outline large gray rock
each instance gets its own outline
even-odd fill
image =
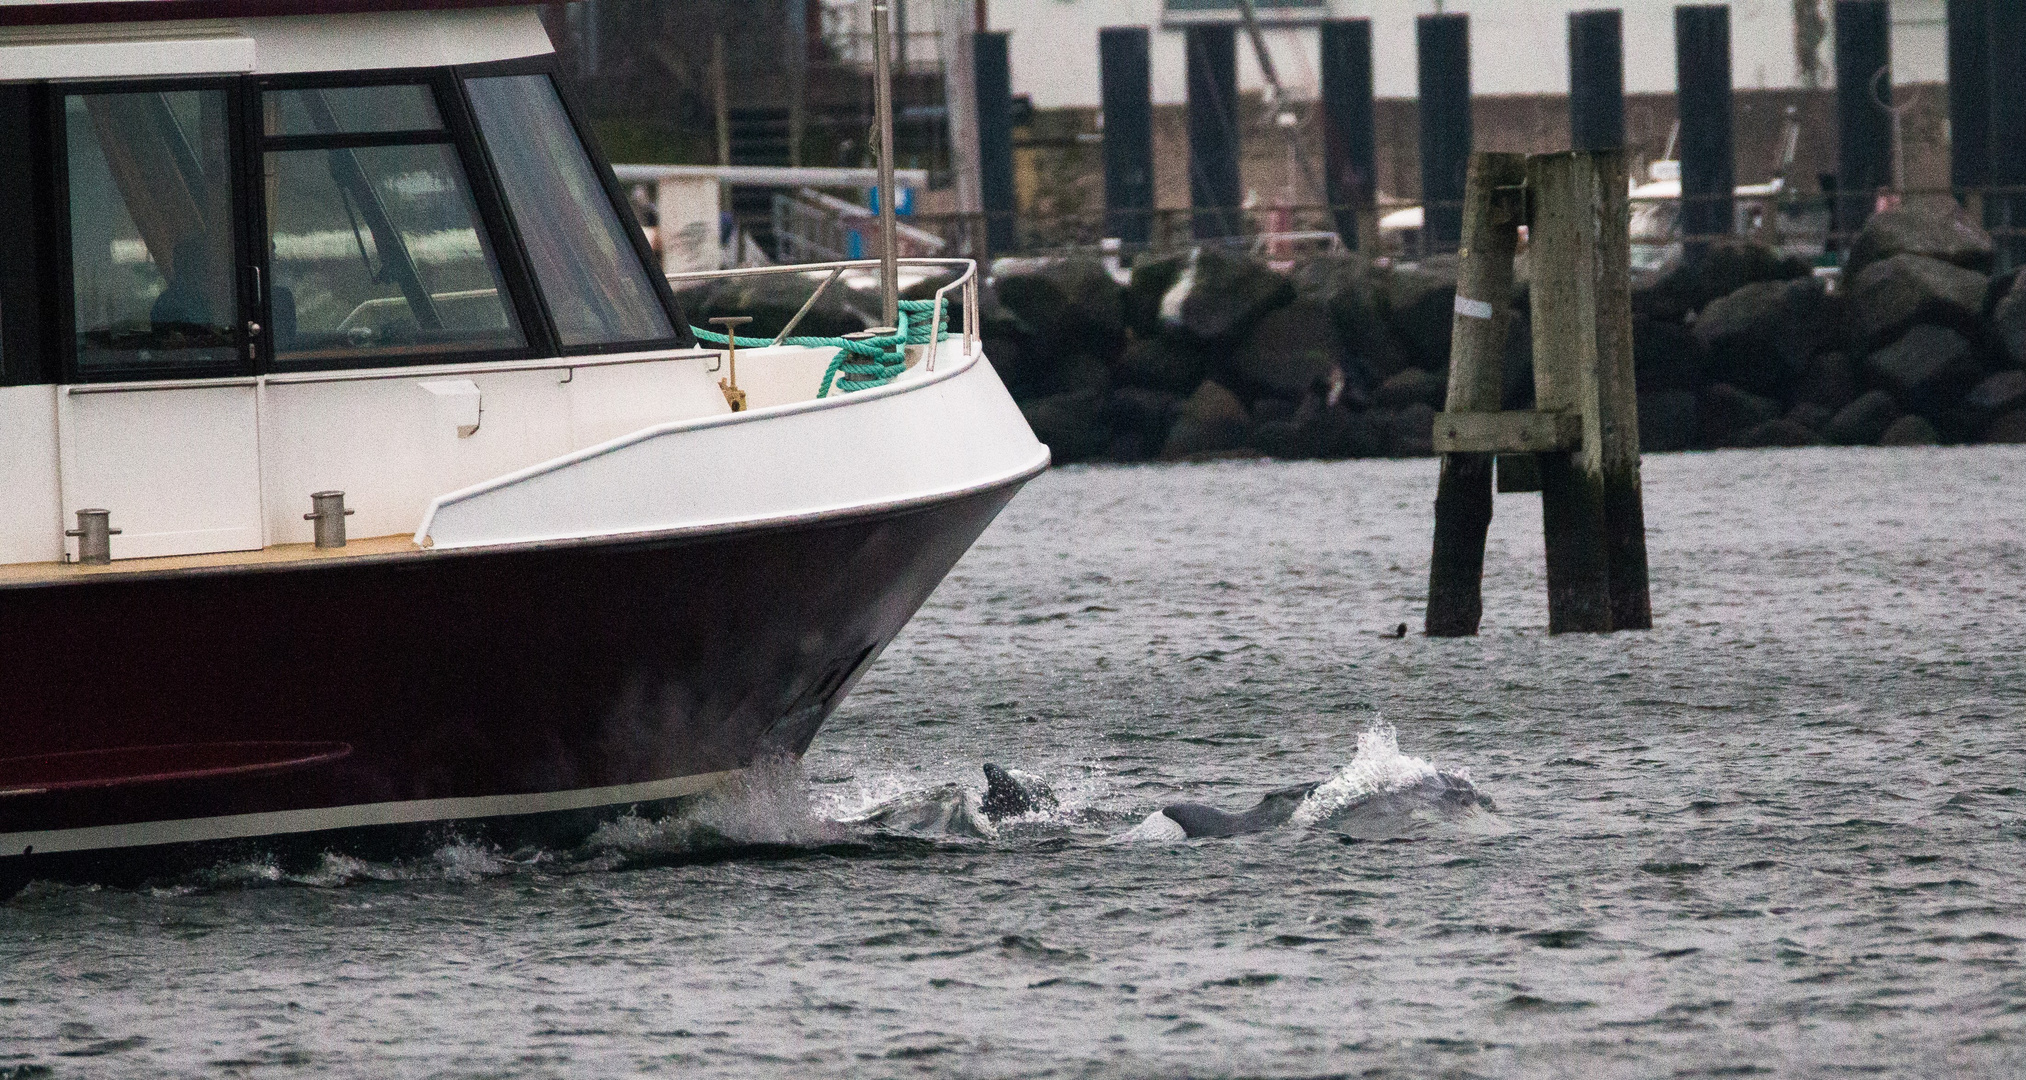
[[[1698,394],[1689,390],[1662,390],[1638,395],[1638,419],[1641,448],[1644,453],[1690,450],[1697,445],[1700,433]]]
[[[1635,315],[1633,322],[1634,353],[1637,389],[1642,393],[1692,390],[1704,383],[1705,350],[1701,342],[1691,330],[1676,323],[1659,321],[1642,315]]]
[[[1295,400],[1319,384],[1327,384],[1333,371],[1340,371],[1346,354],[1327,306],[1318,300],[1298,299],[1291,304],[1273,311],[1262,318],[1225,362],[1213,365],[1214,377],[1245,394],[1272,396]]]
[[[1447,394],[1446,380],[1430,372],[1417,368],[1409,368],[1387,380],[1378,387],[1373,396],[1375,405],[1388,409],[1400,409],[1418,403],[1439,411],[1444,404]]]
[[[1163,299],[1179,278],[1189,261],[1188,253],[1168,253],[1160,255],[1146,255],[1136,259],[1131,269],[1130,278],[1121,295],[1122,314],[1127,327],[1135,334],[1145,337],[1155,336],[1161,329],[1161,307]]]
[[[1179,331],[1195,341],[1223,347],[1234,346],[1264,315],[1294,300],[1293,282],[1250,256],[1210,247],[1194,248],[1173,285],[1162,296],[1160,311],[1161,324],[1170,331]]]
[[[1993,375],[1983,380],[1964,397],[1962,407],[1965,414],[1965,427],[1972,431],[1982,431],[1996,418],[2026,406],[2026,371],[2010,370]]]
[[[1779,417],[1760,424],[1738,436],[1732,445],[1747,448],[1792,447],[1823,445],[1826,440],[1817,431],[1790,417]]]
[[[1824,433],[1833,442],[1844,445],[1874,445],[1889,426],[1903,414],[1891,395],[1881,390],[1872,390],[1837,412]]]
[[[2026,409],[2021,409],[2003,415],[1986,427],[1982,437],[1988,442],[1995,443],[2017,444],[2026,443]]]
[[[1981,273],[1920,254],[1898,254],[1869,266],[1854,279],[1848,292],[1853,333],[1861,348],[1875,348],[1896,338],[1917,323],[1934,323],[1976,334],[1987,280]]]
[[[1112,378],[1117,385],[1134,386],[1186,395],[1194,390],[1210,371],[1210,355],[1206,348],[1177,334],[1162,334],[1152,337],[1134,336],[1112,362]]]
[[[1105,357],[1115,355],[1125,342],[1121,289],[1099,261],[1083,256],[1008,262],[1009,272],[995,275],[994,286],[999,302],[1015,314],[1029,330],[1037,348],[1069,354],[1080,353]]]
[[[1457,283],[1454,259],[1431,259],[1412,266],[1396,267],[1386,275],[1378,295],[1380,314],[1404,348],[1410,363],[1429,370],[1446,370],[1450,355]]]
[[[1705,377],[1765,396],[1783,397],[1804,373],[1810,359],[1836,344],[1841,324],[1839,302],[1828,296],[1822,284],[1812,278],[1793,281],[1752,283],[1707,305],[1694,322],[1694,336],[1706,352]]]
[[[1377,290],[1384,274],[1360,254],[1322,256],[1299,266],[1292,275],[1298,299],[1325,303],[1335,323],[1339,338],[1348,355],[1344,364],[1347,376],[1361,389],[1368,389],[1410,365],[1410,360],[1379,313]]]
[[[1780,416],[1782,411],[1777,402],[1724,383],[1718,383],[1703,389],[1698,405],[1702,431],[1702,446],[1725,447],[1742,445],[1746,434],[1761,425]]]
[[[1115,389],[1108,395],[1100,417],[1112,433],[1112,442],[1106,456],[1115,461],[1138,461],[1155,457],[1161,452],[1178,415],[1184,399],[1181,395],[1165,391],[1129,386]]]
[[[1110,366],[1101,358],[1084,353],[1073,353],[1059,359],[1047,373],[1041,395],[1087,391],[1103,393],[1111,387]]]
[[[1372,410],[1373,422],[1378,426],[1386,445],[1385,454],[1396,457],[1414,457],[1427,456],[1433,453],[1433,427],[1435,410],[1426,404],[1417,402],[1396,410]]]
[[[1510,326],[1502,362],[1502,408],[1510,410],[1532,409],[1535,398],[1532,340],[1530,314],[1523,310],[1516,313]]]
[[[1022,405],[1022,412],[1038,438],[1049,447],[1053,461],[1057,465],[1068,464],[1100,456],[1110,449],[1113,434],[1101,417],[1107,396],[1101,391],[1078,391],[1047,396]]]
[[[1913,327],[1896,342],[1871,354],[1865,361],[1865,374],[1872,383],[1890,392],[1904,409],[1935,417],[1978,382],[1981,375],[1974,348],[1962,335],[1945,327],[1924,324]]]
[[[1633,295],[1634,312],[1662,322],[1678,322],[1715,300],[1753,283],[1793,280],[1810,276],[1811,269],[1805,261],[1754,241],[1732,240],[1711,245],[1700,261],[1681,261],[1661,276],[1651,287],[1637,290]]]
[[[1370,413],[1329,406],[1323,395],[1312,394],[1305,397],[1293,413],[1285,418],[1261,421],[1255,424],[1250,440],[1256,449],[1278,458],[1297,459],[1315,458],[1332,459],[1375,456],[1385,451],[1385,443]]]
[[[1786,419],[1803,426],[1816,433],[1825,433],[1833,420],[1837,410],[1821,404],[1802,402],[1794,406],[1787,414]]]
[[[1856,399],[1860,392],[1856,368],[1847,355],[1841,352],[1824,352],[1810,359],[1792,395],[1797,402],[1825,407],[1832,413]]]
[[[1895,420],[1881,435],[1878,441],[1879,446],[1920,446],[1935,445],[1940,441],[1936,427],[1925,418],[1917,415],[1907,415]]]
[[[1845,267],[1846,280],[1861,276],[1870,266],[1902,254],[1912,254],[1936,259],[1986,275],[1992,270],[1994,246],[1989,234],[1968,220],[1953,201],[1922,201],[1871,215],[1853,243]]]
[[[1181,459],[1236,449],[1245,445],[1250,420],[1246,408],[1236,394],[1215,382],[1206,379],[1182,405],[1160,453],[1164,459]]]
[[[2014,287],[1995,307],[1992,317],[1992,332],[1997,346],[2004,360],[2015,366],[2026,367],[2026,288]],[[2026,276],[2026,270],[2021,270],[2021,276]]]

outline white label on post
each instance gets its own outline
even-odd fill
[[[1494,309],[1490,303],[1458,295],[1455,299],[1454,308],[1455,313],[1467,317],[1486,320],[1493,319]]]

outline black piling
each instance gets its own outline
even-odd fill
[[[1987,5],[1988,44],[1990,49],[1989,132],[1990,186],[1995,190],[1987,205],[1987,219],[1998,242],[1998,270],[2006,272],[2026,264],[2026,5],[2013,0],[2000,0]]]
[[[991,254],[1007,254],[1017,248],[1017,208],[1012,141],[1012,107],[1008,32],[980,32],[974,35],[974,77],[977,105],[981,199],[986,221],[986,245]]]
[[[1872,211],[1878,190],[1893,187],[1892,115],[1886,109],[1893,102],[1889,44],[1890,14],[1887,0],[1837,0],[1834,9],[1835,60],[1837,85],[1839,147],[1837,223],[1846,230],[1859,230]]]
[[[1423,242],[1431,253],[1456,251],[1461,239],[1466,181],[1473,142],[1471,96],[1469,21],[1465,14],[1417,16],[1417,27],[1421,177],[1424,214]]]
[[[1200,239],[1242,235],[1241,209],[1242,193],[1240,173],[1235,25],[1190,25],[1184,31],[1186,70],[1190,186],[1194,236]]]
[[[1099,40],[1106,218],[1106,235],[1133,245],[1149,242],[1154,208],[1153,141],[1150,78],[1150,32],[1144,27],[1115,27],[1100,29]]]
[[[1951,141],[1951,184],[1960,202],[1974,210],[1973,216],[1982,219],[1982,189],[1989,184],[1990,127],[1989,120],[1990,73],[1986,0],[1948,0],[1946,9],[1947,27],[1949,114]]]
[[[1364,240],[1376,241],[1377,236],[1363,237],[1363,230],[1375,230],[1376,152],[1372,33],[1368,19],[1335,19],[1326,21],[1321,28],[1321,86],[1325,171],[1325,196],[1332,210],[1337,231],[1347,247],[1359,248]]]
[[[1733,233],[1735,177],[1730,24],[1728,5],[1685,5],[1676,7],[1677,96],[1682,192],[1680,217],[1684,236],[1693,251],[1700,251],[1710,239]]]
[[[1621,148],[1626,145],[1622,27],[1622,13],[1617,10],[1571,12],[1569,19],[1571,149],[1593,151]]]

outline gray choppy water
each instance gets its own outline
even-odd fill
[[[1486,634],[1467,642],[1381,636],[1421,617],[1435,465],[1429,461],[1068,469],[1038,479],[970,555],[819,739],[804,771],[705,812],[719,833],[774,845],[696,862],[695,827],[615,827],[593,851],[515,857],[453,845],[414,865],[330,864],[302,879],[254,864],[158,891],[37,887],[0,908],[0,1078],[35,1076],[1205,1075],[2019,1075],[2026,1067],[2026,619],[2026,447],[1952,450],[1806,450],[1655,457],[1646,462],[1657,629],[1649,634],[1547,638],[1536,499],[1501,496],[1488,567]],[[1176,797],[1240,808],[1267,790],[1330,775],[1378,714],[1397,726],[1401,752],[1469,771],[1500,808],[1495,820],[1424,823],[1380,843],[1293,828],[1235,840],[1119,844],[1110,839]],[[975,789],[982,760],[1026,767],[1054,783],[1064,810],[985,840],[874,839],[824,822],[954,780]]]

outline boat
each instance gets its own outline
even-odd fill
[[[769,761],[795,757],[1015,492],[1049,461],[979,345],[976,266],[961,259],[909,261],[944,284],[864,341],[699,338],[650,252],[612,171],[562,86],[535,8],[459,0],[0,2],[0,202],[21,214],[0,238],[0,895],[32,879],[132,882],[245,857],[392,856],[458,836],[501,845],[576,843],[616,816],[663,814]],[[878,261],[739,271],[861,273]]]

